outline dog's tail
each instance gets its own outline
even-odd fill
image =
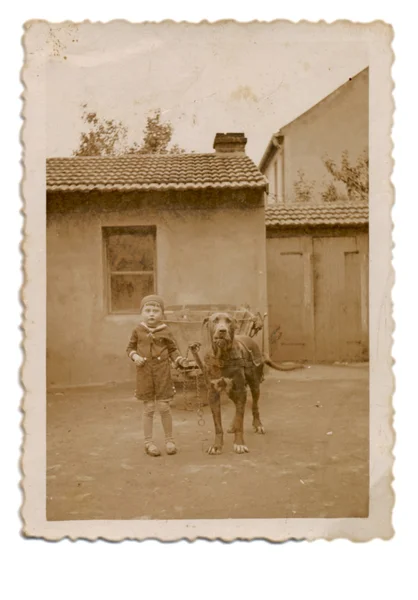
[[[302,369],[306,368],[303,364],[297,363],[288,363],[280,365],[272,361],[269,357],[265,356],[264,357],[264,363],[268,365],[270,367],[276,370],[281,371],[292,371]]]

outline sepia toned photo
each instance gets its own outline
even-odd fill
[[[23,118],[25,253],[25,361],[22,372],[25,439],[22,458],[23,528],[26,535],[51,539],[249,539],[261,538],[274,541],[344,537],[356,541],[391,537],[392,486],[391,219],[392,31],[386,24],[235,23],[52,23],[33,21],[25,25],[24,105]]]

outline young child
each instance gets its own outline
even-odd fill
[[[181,356],[174,338],[168,326],[162,322],[164,315],[164,301],[160,296],[152,295],[143,298],[140,307],[141,323],[133,330],[127,349],[128,357],[135,362],[137,368],[136,387],[135,397],[144,402],[144,411],[143,422],[146,454],[154,457],[162,455],[152,439],[154,414],[157,407],[160,414],[165,436],[165,445],[167,454],[174,455],[177,451],[172,432],[172,418],[170,406],[170,402],[175,393],[174,385],[171,377],[170,362],[173,361],[176,367],[187,368],[191,363]]]

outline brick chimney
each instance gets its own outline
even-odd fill
[[[217,133],[214,142],[213,147],[216,153],[221,154],[245,154],[245,148],[247,141],[244,133]]]

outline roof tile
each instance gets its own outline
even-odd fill
[[[293,226],[315,226],[338,225],[367,225],[369,218],[368,204],[355,204],[347,202],[346,204],[337,204],[331,203],[311,205],[288,205],[280,204],[266,207],[266,227]]]
[[[116,157],[87,157],[53,158],[47,159],[47,191],[90,191],[95,190],[118,191],[155,190],[159,191],[172,190],[199,190],[209,188],[227,189],[256,188],[263,188],[267,186],[267,180],[248,156],[241,154],[236,156],[213,154],[143,155]]]

